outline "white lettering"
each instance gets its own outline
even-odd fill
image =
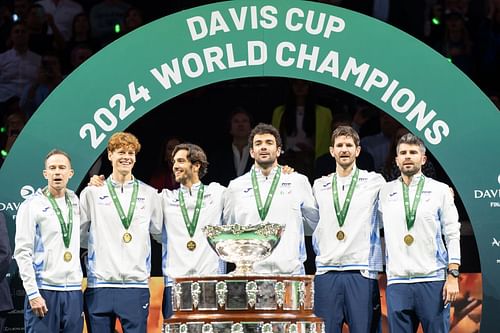
[[[218,31],[229,32],[230,30],[227,24],[219,11],[213,11],[211,16],[210,31],[210,36],[214,36]]]
[[[449,136],[450,130],[448,124],[442,120],[436,120],[432,125],[432,130],[428,128],[425,129],[424,134],[424,135],[428,142],[434,145],[438,144],[442,141],[442,136],[447,137]]]
[[[304,17],[304,14],[301,9],[297,8],[291,8],[287,11],[285,21],[285,26],[288,30],[293,31],[298,31],[302,29],[303,25],[304,24],[298,23],[294,24],[293,22],[294,16],[298,16],[300,18]]]
[[[332,76],[333,77],[338,78],[339,74],[339,57],[338,53],[334,51],[330,51],[326,57],[324,59],[320,66],[318,67],[317,72],[322,73],[326,72],[330,72]]]
[[[426,104],[424,101],[420,101],[415,107],[406,117],[407,120],[411,121],[417,116],[418,116],[416,126],[416,127],[420,132],[436,115],[436,111],[432,110],[426,115],[425,116]]]
[[[249,41],[248,44],[248,64],[251,65],[261,65],[267,62],[267,44],[261,41]],[[260,58],[259,58],[255,55],[257,54],[256,50],[259,50]]]
[[[236,61],[234,55],[233,44],[229,43],[227,44],[226,45],[226,49],[228,65],[229,68],[233,68],[242,67],[246,66],[247,62],[244,60],[242,60]],[[226,68],[222,68],[220,69],[224,69]]]
[[[341,80],[346,81],[349,77],[350,73],[358,77],[355,82],[355,86],[359,87],[361,86],[366,75],[369,69],[369,65],[365,63],[359,66],[357,66],[356,59],[352,57],[349,57],[348,61],[343,71],[341,76]]]
[[[388,82],[388,77],[385,73],[381,71],[376,68],[375,67],[366,81],[362,89],[368,92],[371,88],[373,86],[380,88],[382,88],[386,86]]]
[[[214,72],[214,63],[221,70],[227,69],[226,68],[226,66],[222,63],[223,51],[220,47],[211,47],[203,50],[207,71],[210,73]]]
[[[201,57],[198,54],[194,53],[188,53],[183,57],[182,62],[183,67],[185,72],[188,77],[195,78],[201,76],[204,70],[204,68]],[[194,62],[194,67],[193,69],[189,63]]]
[[[409,89],[405,88],[401,88],[403,89],[398,90],[394,96],[391,101],[391,105],[395,111],[400,112],[398,113],[403,113],[407,112],[414,103],[415,101],[415,96],[413,92]],[[401,106],[400,102],[406,99],[406,100]]]
[[[333,16],[329,16],[329,18],[323,35],[325,38],[329,38],[331,33],[333,32],[337,33],[343,31],[345,28],[345,21],[342,19],[338,17]]]
[[[307,14],[306,20],[305,29],[309,34],[313,35],[317,35],[321,33],[322,32],[325,20],[325,15],[324,13],[320,13],[316,27],[313,27],[313,21],[315,12],[311,10],[309,10]]]
[[[261,26],[265,29],[273,29],[277,26],[278,22],[276,16],[275,16],[277,13],[277,9],[272,6],[268,5],[262,7],[260,12],[261,12],[262,19],[260,22]]]
[[[193,41],[206,37],[208,30],[206,23],[203,17],[199,16],[195,16],[187,19],[187,23],[190,34]],[[196,26],[198,26],[198,30]]]
[[[302,69],[305,61],[309,61],[309,69],[310,71],[314,71],[316,67],[317,60],[319,52],[319,47],[315,46],[312,49],[312,51],[309,55],[307,52],[307,47],[309,47],[305,44],[301,44],[300,46],[299,53],[297,61],[297,68],[298,68]]]
[[[500,189],[489,189],[481,190],[477,189],[475,190],[474,191],[474,198],[476,199],[489,198],[487,199],[496,198],[500,198]]]
[[[286,49],[291,52],[295,52],[296,50],[295,45],[289,42],[282,42],[278,44],[276,52],[276,60],[277,64],[283,67],[289,67],[293,65],[295,61],[295,59],[291,56],[287,58],[287,60],[284,59],[284,50]]]
[[[180,71],[178,59],[174,58],[172,61],[172,67],[165,63],[161,65],[161,74],[155,67],[150,71],[153,75],[163,87],[166,90],[171,88],[171,83],[170,79],[172,79],[176,85],[181,84],[182,80]]]
[[[244,29],[247,10],[247,6],[241,8],[240,14],[239,17],[235,9],[236,8],[231,8],[228,10],[236,29],[240,31]]]
[[[19,202],[10,202],[6,203],[0,202],[0,211],[17,211],[21,203]]]
[[[399,81],[395,80],[393,80],[381,98],[381,99],[383,102],[387,102],[388,100],[392,95],[394,91],[399,84]]]

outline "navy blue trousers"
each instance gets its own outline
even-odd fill
[[[117,317],[118,318],[125,333],[147,333],[147,321],[149,310],[150,293],[148,288],[87,288],[85,292],[85,301],[86,311],[88,318],[89,331],[92,333],[113,333]]]
[[[81,291],[63,291],[39,290],[46,303],[48,310],[47,314],[43,317],[39,317],[34,314],[29,303],[28,297],[25,298],[24,314],[25,328],[25,333],[52,333],[56,332],[69,333],[81,333],[83,329],[83,300]]]
[[[380,332],[381,328],[380,317],[381,319],[380,295],[377,280],[364,278],[359,271],[329,271],[331,272],[315,276],[314,312],[316,316],[322,318],[325,324],[325,333],[341,333],[343,324],[348,323],[350,333],[367,333]]]
[[[442,290],[444,285],[444,281],[439,281],[435,282],[403,283],[389,285],[386,292],[388,316],[388,320],[390,332],[416,332],[418,328],[420,322],[425,333],[448,333],[450,324],[450,308],[449,304],[445,305],[442,299]]]

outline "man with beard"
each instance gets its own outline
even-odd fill
[[[332,132],[330,153],[336,162],[336,172],[315,180],[313,191],[319,207],[320,217],[318,225],[314,225],[313,242],[316,255],[315,300],[315,314],[323,319],[325,323],[326,333],[340,333],[345,321],[349,326],[349,332],[377,332],[380,321],[380,297],[377,278],[379,272],[383,270],[381,245],[377,210],[379,189],[386,183],[380,174],[359,169],[356,165],[356,159],[361,151],[359,134],[351,126],[339,126]]]
[[[387,184],[381,189],[379,210],[381,214],[385,234],[386,250],[386,268],[388,285],[386,294],[390,332],[415,332],[420,322],[424,332],[449,332],[450,305],[456,298],[459,291],[458,281],[460,260],[460,225],[452,194],[447,185],[425,176],[421,172],[422,166],[426,161],[424,142],[409,132],[398,140],[396,161],[401,173],[401,177]]]
[[[16,217],[15,257],[26,294],[24,313],[25,331],[31,333],[51,332],[82,333],[83,325],[82,273],[79,259],[80,243],[80,212],[78,199],[74,192],[66,188],[68,181],[74,174],[69,156],[61,150],[51,150],[45,160],[45,167],[43,174],[47,182],[47,187],[38,190],[21,204]]]
[[[319,220],[319,215],[312,192],[310,184],[306,176],[295,172],[288,174],[283,173],[282,169],[277,160],[281,153],[282,144],[280,135],[277,129],[270,125],[261,123],[254,128],[249,136],[250,154],[255,161],[250,171],[231,181],[226,192],[224,208],[224,222],[228,224],[253,225],[265,222],[275,223],[284,225],[285,229],[280,242],[269,257],[256,263],[253,267],[256,274],[305,274],[304,264],[306,257],[303,220],[315,223]]]
[[[223,197],[226,188],[215,182],[205,185],[200,180],[207,172],[208,161],[206,155],[200,146],[189,143],[176,145],[173,151],[173,170],[176,182],[180,183],[180,188],[173,190],[164,189],[161,194],[164,217],[164,225],[162,237],[163,253],[163,261],[162,265],[165,282],[162,311],[165,319],[172,315],[171,291],[174,277],[215,275],[224,273],[225,268],[223,263],[211,248],[202,230],[205,225],[222,225]]]
[[[150,299],[149,286],[151,249],[150,234],[161,234],[162,219],[161,204],[156,189],[136,179],[132,173],[141,145],[135,136],[129,133],[119,132],[112,135],[108,143],[107,152],[113,169],[112,174],[106,179],[104,187],[89,186],[81,192],[82,224],[82,247],[88,247],[87,269],[88,287],[85,292],[85,300],[92,332],[114,332],[114,324],[118,316],[125,333],[146,333]]]

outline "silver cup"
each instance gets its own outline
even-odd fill
[[[283,225],[271,223],[262,223],[260,224],[244,226],[237,224],[218,226],[204,226],[203,231],[209,243],[222,260],[234,263],[237,269],[232,273],[235,275],[251,275],[253,271],[253,263],[263,260],[269,256],[280,241],[284,229]]]

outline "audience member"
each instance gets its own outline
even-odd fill
[[[175,176],[173,173],[173,152],[175,147],[184,141],[183,139],[177,136],[172,136],[164,139],[161,146],[160,155],[160,159],[158,165],[154,171],[149,181],[149,185],[150,185],[160,191],[164,189],[173,190],[179,188],[179,183],[175,181]]]
[[[87,44],[77,44],[71,49],[70,58],[70,65],[69,72],[70,72],[76,69],[94,54],[94,49],[93,51],[92,47]]]
[[[60,52],[64,49],[64,39],[54,22],[52,15],[46,14],[42,6],[38,4],[33,4],[27,12],[26,25],[29,35],[29,49],[38,54],[43,54],[50,50],[54,49]],[[49,27],[52,31],[52,34],[48,34]]]
[[[54,22],[57,27],[62,35],[65,41],[69,40],[71,35],[72,24],[74,16],[82,12],[83,12],[83,7],[79,3],[72,0],[41,0],[36,3],[41,5],[45,10],[46,13],[50,14],[54,18]],[[53,33],[53,31],[49,29],[49,33]]]
[[[392,138],[395,132],[400,126],[398,122],[386,113],[380,110],[379,115],[379,120],[380,132],[374,135],[367,136],[361,139],[361,149],[367,151],[372,157],[374,161],[374,167],[376,172],[381,172],[385,164]]]
[[[90,21],[93,35],[99,42],[101,46],[104,46],[115,39],[123,27],[124,23],[125,14],[131,5],[121,0],[101,0],[93,6],[90,11]]]
[[[9,50],[0,55],[0,102],[5,102],[10,98],[15,96],[20,97],[23,91],[28,84],[35,81],[37,76],[37,72],[41,62],[41,56],[29,50],[29,36],[26,27],[23,23],[15,23],[12,27],[9,39],[11,46]]]
[[[62,82],[63,78],[61,70],[61,64],[58,56],[54,52],[43,55],[41,64],[37,80],[30,85],[26,86],[21,97],[20,104],[21,108],[26,114],[30,118],[40,105],[57,86]]]
[[[218,182],[226,187],[231,180],[242,175],[250,170],[254,160],[250,159],[248,138],[252,128],[252,116],[245,109],[238,107],[231,112],[229,119],[229,134],[231,137],[231,144],[218,145],[211,159],[210,168],[210,172],[207,176],[210,180]]]
[[[280,131],[280,134],[283,139],[283,152],[280,158],[280,164],[284,164],[292,166],[295,170],[307,176],[311,183],[313,179],[314,165],[315,159],[329,151],[329,136],[331,132],[332,114],[331,109],[317,104],[315,98],[312,83],[310,82],[298,79],[293,79],[289,81],[289,92],[285,104],[277,107],[273,112],[272,119],[272,125]]]
[[[144,20],[143,13],[139,8],[135,7],[130,7],[126,12],[125,14],[124,23],[122,31],[122,35],[132,31],[141,26],[144,24]]]

